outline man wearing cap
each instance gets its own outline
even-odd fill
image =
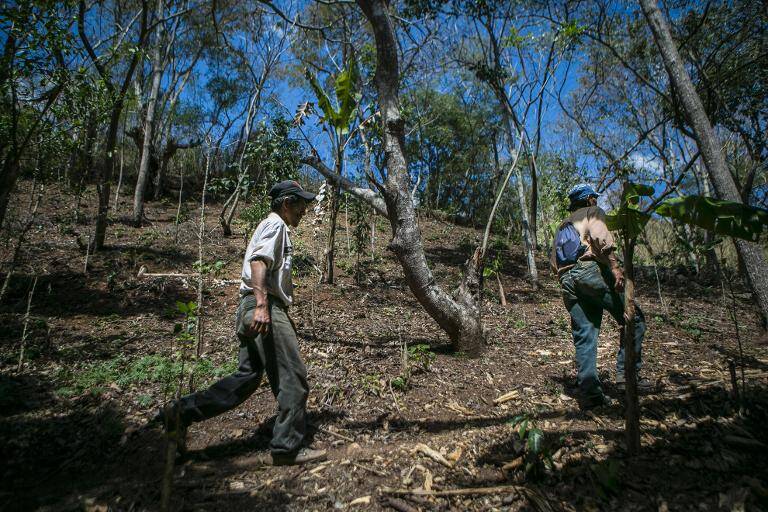
[[[273,393],[277,399],[278,409],[270,445],[272,460],[275,465],[299,464],[325,459],[326,451],[302,448],[306,430],[306,404],[308,392],[306,369],[300,355],[294,326],[288,315],[288,309],[293,301],[293,288],[291,276],[292,252],[289,226],[296,227],[305,213],[308,202],[315,200],[315,194],[305,191],[296,181],[288,180],[274,185],[269,193],[271,200],[271,213],[258,225],[249,242],[243,262],[239,292],[240,300],[236,315],[236,330],[240,345],[238,370],[202,391],[184,397],[176,404],[169,404],[162,412],[168,434],[175,437],[183,451],[186,429],[189,424],[213,417],[235,408],[252,394],[260,384],[262,373],[266,372]]]
[[[596,367],[598,337],[602,319],[603,310],[607,310],[620,325],[624,325],[623,273],[616,259],[614,239],[607,226],[605,212],[597,206],[598,193],[588,184],[580,184],[569,192],[571,214],[559,226],[552,249],[550,263],[560,282],[565,305],[571,316],[571,324],[578,368],[577,378],[583,408],[590,408],[610,403],[603,391]],[[642,342],[646,328],[643,312],[637,306],[634,337],[638,371],[640,367]],[[616,385],[621,389],[624,384],[624,349],[620,346],[616,364]],[[649,391],[654,386],[646,379],[638,379],[638,391]]]

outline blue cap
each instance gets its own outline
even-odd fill
[[[572,188],[568,194],[568,197],[571,203],[584,200],[590,197],[598,197],[599,195],[590,185],[586,184],[579,184]]]

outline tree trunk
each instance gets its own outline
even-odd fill
[[[625,430],[628,452],[632,455],[639,453],[640,447],[639,414],[639,404],[637,392],[637,381],[635,344],[634,339],[635,326],[634,279],[633,258],[636,239],[624,236],[624,275],[625,279],[624,292],[625,306],[624,310],[625,324],[621,332],[621,341],[624,351],[625,391],[626,400],[625,421]]]
[[[13,155],[6,155],[6,159],[3,165],[2,173],[0,176],[0,225],[1,227],[10,201],[10,197],[20,174],[21,169],[19,164],[19,160]]]
[[[504,178],[504,181],[500,183],[494,204],[488,217],[481,247],[481,256],[484,258],[486,254],[487,246],[495,213],[501,201],[504,192],[513,172],[517,166],[522,146],[522,140],[521,143],[516,150],[513,161],[510,166],[509,170]]]
[[[526,256],[530,281],[534,288],[538,288],[538,276],[535,261],[535,247],[530,225],[525,191],[522,172],[518,166],[514,166],[514,171],[516,182],[516,187],[521,217],[521,229],[525,246]],[[502,113],[507,129],[507,134],[510,148],[514,148],[514,129],[510,114],[506,108],[506,102],[502,103]],[[524,135],[519,134],[521,138]]]
[[[113,102],[111,110],[109,127],[106,139],[105,150],[105,157],[102,163],[101,170],[97,184],[98,198],[98,212],[96,221],[95,234],[93,238],[93,250],[99,250],[104,246],[108,216],[111,183],[119,123],[124,103],[125,96],[142,52],[138,50],[144,45],[147,29],[147,0],[141,0],[141,13],[139,35],[137,46],[139,47],[133,54],[124,76],[122,84],[118,91],[90,43],[85,29],[86,5],[84,0],[80,0],[78,4],[77,31],[93,65],[95,66],[107,89]]]
[[[105,157],[101,165],[101,170],[97,184],[98,202],[98,211],[96,221],[95,231],[93,239],[93,250],[96,251],[103,249],[105,242],[110,196],[110,187],[114,163],[114,158],[117,142],[117,135],[121,113],[123,106],[123,98],[119,98],[113,106],[105,146]]]
[[[536,157],[529,143],[529,153],[531,172],[531,195],[530,218],[530,231],[532,244],[535,250],[539,250],[538,237],[538,216],[538,171]]]
[[[480,318],[479,294],[482,271],[482,263],[478,249],[468,263],[464,280],[454,299],[436,284],[425,257],[410,191],[410,180],[404,148],[404,122],[401,118],[398,95],[399,77],[398,47],[386,0],[356,0],[359,6],[372,26],[377,49],[376,82],[382,122],[383,146],[388,173],[383,191],[393,236],[389,247],[395,254],[403,267],[405,276],[411,290],[430,316],[447,332],[455,349],[472,354],[479,354],[484,346],[484,335]]]
[[[328,183],[328,187],[330,196],[330,219],[328,235],[325,253],[325,260],[321,282],[328,284],[333,284],[335,271],[334,267],[335,247],[335,239],[337,227],[337,221],[340,204],[340,199],[341,189],[337,184]],[[343,175],[343,162],[344,154],[341,148],[341,140],[337,135],[336,173],[339,177]]]
[[[141,157],[136,187],[134,195],[133,216],[133,222],[136,226],[140,226],[142,222],[146,189],[148,180],[150,154],[152,147],[155,121],[154,123],[155,112],[158,101],[160,84],[163,71],[163,64],[161,60],[161,42],[162,26],[158,25],[157,32],[152,58],[153,68],[152,81],[144,125],[144,138],[142,146]],[[159,22],[163,15],[164,0],[157,0],[156,20]]]
[[[718,141],[715,135],[700,98],[685,68],[673,39],[669,26],[660,11],[655,0],[640,0],[641,6],[653,34],[654,40],[659,48],[674,91],[678,96],[696,138],[699,150],[710,176],[717,195],[720,199],[741,202],[741,197],[727,166]],[[756,244],[736,238],[735,243],[737,251],[744,264],[749,282],[755,295],[762,314],[764,328],[768,319],[768,265],[761,248]]]

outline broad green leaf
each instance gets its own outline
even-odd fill
[[[541,453],[543,446],[544,435],[541,429],[535,428],[528,433],[527,446],[530,453],[537,454]]]
[[[521,422],[518,432],[520,439],[523,439],[528,430],[528,419],[526,419]]]
[[[180,301],[176,301],[177,310],[182,313],[186,313],[189,311],[188,307],[186,303]]]
[[[508,421],[508,424],[512,425],[513,427],[518,425],[520,423],[528,417],[524,414],[518,414]]]
[[[348,133],[350,123],[354,114],[360,95],[355,92],[355,88],[358,81],[358,69],[355,57],[350,57],[347,68],[340,73],[336,78],[335,83],[335,89],[337,100],[339,107],[335,121],[335,127],[343,134]]]
[[[317,97],[317,102],[325,117],[331,124],[335,125],[336,112],[331,103],[330,99],[318,82],[315,76],[308,70],[306,70],[305,75]]]
[[[672,218],[688,224],[692,224],[719,234],[753,241],[757,241],[768,225],[768,210],[756,208],[737,202],[719,200],[707,197],[697,196],[688,196],[665,200],[654,210],[660,215]]]
[[[619,209],[606,215],[606,224],[610,230],[619,231],[628,234],[631,239],[641,234],[646,224],[650,220],[651,215],[623,204]]]
[[[622,204],[637,205],[640,197],[649,197],[653,195],[654,191],[653,187],[646,185],[628,182],[625,186],[622,195]]]

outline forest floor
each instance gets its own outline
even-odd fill
[[[325,236],[312,230],[311,211],[293,236],[297,254],[295,305],[291,310],[310,380],[309,415],[312,446],[329,450],[329,461],[300,467],[275,467],[265,464],[276,405],[266,383],[238,409],[189,428],[189,454],[177,461],[172,502],[175,510],[768,510],[768,352],[751,296],[738,281],[724,298],[720,280],[699,280],[682,272],[661,271],[661,304],[654,271],[640,268],[637,297],[648,321],[642,374],[659,385],[659,392],[641,398],[642,454],[629,458],[624,448],[623,400],[612,385],[619,329],[606,317],[601,334],[598,365],[607,389],[619,402],[606,410],[581,412],[576,399],[574,358],[568,316],[543,254],[539,257],[540,289],[534,292],[527,282],[522,248],[493,244],[503,263],[500,274],[508,305],[500,305],[495,277],[488,280],[483,314],[489,346],[479,359],[451,351],[447,337],[425,313],[406,286],[401,269],[387,247],[388,224],[377,218],[374,261],[365,253],[358,284],[354,278],[356,257],[348,255],[343,208],[337,248],[339,276],[336,285],[319,285],[315,268]],[[182,319],[175,302],[197,301],[197,277],[139,276],[139,272],[194,274],[200,205],[186,203],[178,227],[174,202],[148,204],[148,225],[139,229],[117,220],[108,229],[107,250],[88,256],[83,248],[91,223],[76,222],[74,196],[51,188],[45,193],[0,312],[0,510],[158,510],[166,444],[161,429],[144,427],[157,408],[172,396],[177,342],[173,326]],[[198,387],[234,369],[236,349],[232,327],[246,226],[237,224],[234,236],[225,239],[217,222],[218,203],[207,210],[204,252],[203,357],[194,367]],[[458,285],[462,265],[483,233],[477,230],[421,218],[422,233],[428,259],[438,282],[448,289]],[[18,226],[26,217],[31,183],[23,183],[6,225]],[[741,408],[733,397],[728,361],[737,362],[737,378],[747,383]],[[22,371],[16,370],[32,283],[36,283],[26,330],[26,362]],[[18,230],[13,227],[0,248],[1,261],[10,262]],[[538,430],[544,434],[538,455],[522,438],[539,442]],[[403,344],[411,348],[404,379]],[[425,446],[442,455],[442,463],[426,455]],[[126,215],[130,207],[127,196],[117,212]],[[94,211],[81,207],[82,217],[92,219]],[[92,189],[82,203],[92,205]]]

